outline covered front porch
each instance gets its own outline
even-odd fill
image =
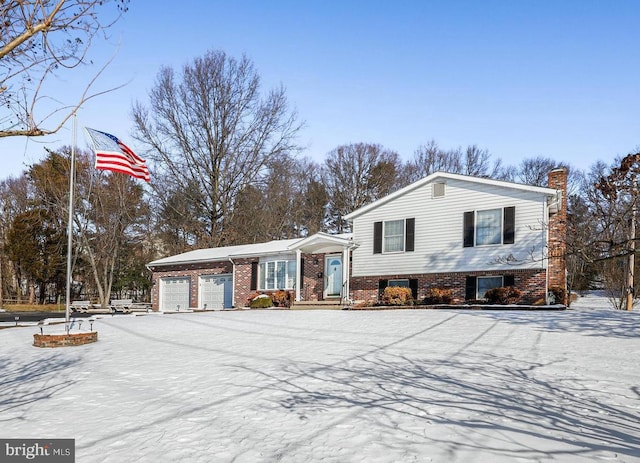
[[[350,258],[351,250],[355,248],[351,234],[333,235],[320,232],[293,244],[288,248],[296,254],[295,302],[311,300],[324,301],[335,300],[341,303],[349,301]]]

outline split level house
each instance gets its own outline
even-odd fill
[[[352,233],[335,235],[319,233],[303,238],[271,241],[263,243],[195,250],[153,261],[147,265],[153,273],[152,305],[154,310],[164,311],[186,309],[213,310],[248,306],[250,299],[257,294],[285,290],[296,301],[337,301],[343,304],[364,301],[376,302],[386,286],[405,286],[410,288],[415,299],[420,300],[432,288],[451,289],[454,303],[482,300],[486,291],[494,287],[513,286],[520,289],[524,303],[545,303],[551,287],[566,288],[565,252],[567,171],[561,167],[549,173],[548,187],[539,187],[484,178],[437,172],[344,216],[351,224]]]

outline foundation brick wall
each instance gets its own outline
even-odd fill
[[[198,277],[202,275],[231,274],[233,271],[233,267],[230,261],[222,261],[220,262],[215,262],[181,265],[180,264],[163,271],[154,270],[152,280],[153,285],[151,297],[152,301],[152,310],[159,311],[159,301],[160,279],[172,277],[190,277],[190,307],[194,308],[198,307]]]
[[[548,187],[562,191],[562,195],[559,206],[559,211],[549,217],[548,269],[549,275],[548,287],[558,287],[562,288],[566,291],[567,284],[566,277],[566,255],[567,249],[566,245],[567,231],[567,168],[559,168],[550,172],[548,178]],[[566,299],[562,303],[567,304]]]
[[[418,300],[423,299],[430,288],[440,288],[453,289],[453,303],[462,304],[465,300],[466,276],[487,276],[514,275],[514,286],[522,291],[522,297],[520,302],[531,304],[545,302],[546,274],[545,269],[531,269],[529,270],[521,270],[478,272],[447,273],[402,275],[391,275],[351,278],[351,299],[358,301],[378,301],[379,280],[402,279],[418,279]]]

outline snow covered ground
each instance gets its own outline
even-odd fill
[[[0,329],[0,438],[76,438],[76,462],[466,462],[640,462],[640,313],[600,309],[587,310],[588,300],[581,300],[578,310],[544,312],[437,310],[355,311],[241,311],[161,315],[104,317],[94,323],[100,339],[97,343],[73,348],[39,349],[31,346],[36,326]]]

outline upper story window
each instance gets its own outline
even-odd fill
[[[415,218],[374,222],[374,235],[373,254],[388,253],[409,252],[414,251],[415,231]]]
[[[475,241],[476,245],[502,244],[502,209],[494,209],[492,210],[476,211],[476,226]]]
[[[464,247],[503,244],[513,244],[515,241],[515,206],[498,209],[471,211],[465,212],[463,218],[463,243]]]
[[[383,252],[400,252],[404,251],[405,239],[405,220],[395,220],[393,221],[385,221],[383,224],[383,232],[384,236],[383,243]]]

